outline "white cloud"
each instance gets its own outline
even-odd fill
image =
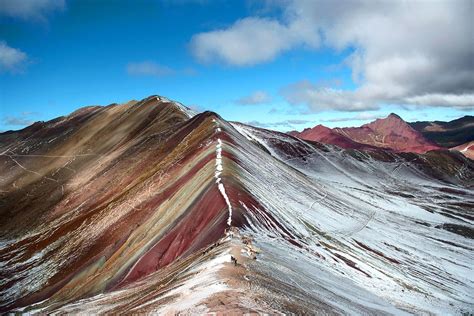
[[[352,77],[358,88],[353,91],[325,88],[306,83],[296,83],[284,89],[288,102],[307,105],[313,112],[327,109],[346,110],[363,110],[372,109],[384,103],[455,107],[473,109],[472,95],[474,91],[474,44],[472,10],[472,0],[442,1],[377,1],[365,0],[329,1],[305,0],[273,0],[265,3],[280,9],[284,13],[278,18],[250,17],[237,21],[229,27],[195,35],[191,43],[193,53],[199,60],[207,62],[219,61],[238,66],[244,66],[271,61],[283,52],[303,46],[316,49],[322,45],[338,51],[349,48],[353,51],[345,62],[352,70]]]
[[[194,56],[203,62],[213,62],[217,60],[234,65],[241,66],[251,65],[272,60],[279,54],[294,47],[299,44],[307,44],[312,46],[316,46],[318,42],[318,38],[315,33],[310,32],[310,34],[297,28],[305,28],[301,25],[287,26],[281,24],[277,21],[269,19],[248,17],[244,19],[239,20],[230,27],[226,29],[197,34],[191,39],[191,48]]]
[[[161,65],[151,61],[145,61],[141,62],[132,62],[127,65],[127,72],[129,75],[140,76],[153,76],[160,77],[174,74],[175,72],[174,70],[166,66]]]
[[[272,122],[264,122],[255,120],[246,122],[244,123],[246,124],[259,127],[266,128],[284,128],[295,129],[295,125],[302,125],[314,122],[310,120],[294,119],[289,119],[287,120]]]
[[[250,105],[263,104],[267,103],[271,101],[271,97],[264,91],[255,91],[250,95],[243,97],[238,100],[237,101],[238,104],[245,105]]]
[[[374,102],[369,99],[365,99],[357,92],[325,87],[304,80],[287,86],[282,89],[281,93],[290,104],[305,104],[310,110],[315,112],[327,110],[350,111],[374,110],[379,108]]]
[[[320,121],[325,122],[338,122],[357,121],[370,121],[383,117],[380,115],[368,113],[359,113],[359,114],[349,117],[334,118],[328,119],[323,119]]]
[[[54,11],[60,10],[64,10],[65,6],[65,0],[0,0],[0,15],[15,17],[23,19],[34,19],[38,20],[45,21],[47,14]]]
[[[8,46],[6,42],[0,40],[0,72],[4,72],[17,73],[24,71],[28,58],[26,54],[20,50]]]
[[[458,94],[460,95],[452,94],[438,94],[428,94],[406,98],[405,101],[410,104],[420,105],[424,106],[428,105],[433,106],[450,106],[459,108],[472,109],[474,108],[474,93]]]

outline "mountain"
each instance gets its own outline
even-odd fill
[[[431,151],[424,154],[400,153],[378,149],[363,151],[355,149],[343,150],[320,143],[304,141],[286,134],[225,121],[217,113],[205,112],[196,115],[180,104],[158,96],[127,104],[83,108],[70,115],[15,131],[0,134],[0,309],[1,313],[116,314],[157,314],[254,313],[379,315],[384,314],[463,314],[472,310],[474,283],[472,274],[474,226],[472,215],[474,163],[458,153],[447,151]]]
[[[459,151],[460,152],[467,157],[473,160],[474,160],[474,141],[472,141],[465,144],[464,144],[451,148],[451,150]]]
[[[298,134],[292,134],[303,139],[321,142],[338,146],[343,148],[362,149],[384,148],[398,152],[407,152],[424,153],[431,150],[441,149],[436,144],[424,138],[422,134],[415,130],[397,115],[392,113],[387,117],[383,119],[378,119],[368,124],[363,125],[360,127],[336,128],[332,129],[319,125],[311,129],[307,129]]]
[[[431,150],[441,149],[440,147],[424,138],[423,135],[412,128],[402,119],[397,115],[392,113],[386,119],[378,119],[373,122],[363,125],[359,128],[348,128],[336,129],[336,130],[357,142],[383,148],[391,149],[400,152],[407,152],[424,153]]]
[[[437,121],[418,121],[410,124],[413,128],[422,133],[424,137],[434,142],[443,147],[449,148],[458,146],[469,142],[474,141],[474,116],[465,116],[463,117],[449,122]]]
[[[377,147],[354,141],[351,138],[344,135],[343,134],[322,125],[318,125],[313,128],[308,128],[304,130],[300,133],[293,134],[293,136],[299,137],[306,140],[310,140],[327,144],[331,144],[336,145],[342,148],[363,149],[368,150],[377,148]]]

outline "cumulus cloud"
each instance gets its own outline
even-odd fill
[[[203,62],[220,61],[234,65],[241,66],[251,65],[272,60],[279,54],[294,47],[295,45],[306,44],[312,46],[316,46],[320,41],[312,29],[304,30],[304,26],[300,25],[295,25],[291,27],[284,25],[277,21],[269,19],[249,17],[237,21],[230,27],[226,29],[197,34],[191,39],[191,48],[194,56]]]
[[[271,97],[264,91],[256,91],[251,94],[247,96],[245,96],[237,100],[237,103],[243,105],[250,105],[263,104],[267,103],[271,101]]]
[[[244,123],[249,125],[254,126],[265,128],[291,128],[289,129],[295,128],[294,125],[301,125],[311,123],[313,122],[311,120],[297,119],[287,119],[289,120],[285,120],[274,122],[264,122],[255,120],[246,122]]]
[[[465,93],[457,95],[455,94],[449,94],[431,93],[433,94],[428,94],[416,96],[405,98],[405,101],[410,104],[420,105],[424,106],[428,105],[433,106],[446,106],[446,105],[463,109],[472,109],[474,106],[474,93]]]
[[[16,73],[23,72],[26,66],[28,59],[27,54],[18,49],[8,46],[6,42],[0,40],[0,72],[5,72]]]
[[[141,62],[132,62],[127,65],[127,72],[129,75],[140,76],[154,76],[159,77],[171,75],[175,73],[175,71],[169,67],[161,65],[152,61],[145,61]]]
[[[54,11],[64,10],[65,6],[65,0],[0,0],[0,15],[14,17],[24,19],[32,19],[44,21],[46,19],[46,15]]]
[[[383,117],[380,115],[368,113],[361,113],[356,115],[348,117],[335,118],[327,119],[323,119],[320,121],[325,122],[338,122],[357,121],[362,121],[373,120],[378,119]]]
[[[287,86],[282,89],[281,93],[290,104],[305,104],[313,111],[333,110],[346,111],[355,111],[374,110],[378,108],[378,105],[368,98],[363,98],[358,91],[350,91],[325,87],[304,80]]]
[[[359,86],[354,90],[346,90],[339,88],[323,88],[307,82],[298,82],[285,88],[284,95],[291,104],[305,104],[312,112],[329,109],[355,111],[373,109],[382,104],[398,104],[422,106],[440,106],[473,109],[474,77],[474,23],[472,18],[473,2],[469,0],[449,1],[387,1],[351,0],[347,1],[305,0],[273,0],[265,3],[280,9],[284,13],[279,17],[249,17],[237,21],[229,27],[195,35],[191,41],[192,52],[201,61],[208,62],[217,60],[236,66],[246,66],[273,60],[283,52],[303,46],[315,49],[324,46],[339,52],[349,48],[352,52],[345,62],[351,69],[353,81]]]

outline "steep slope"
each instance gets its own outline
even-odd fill
[[[473,160],[474,160],[474,141],[471,141],[471,142],[464,144],[451,148],[451,150],[459,151],[460,152],[465,156]]]
[[[227,122],[214,113],[206,112],[193,117],[177,104],[151,97],[134,105],[87,109],[66,118],[46,123],[35,132],[2,135],[2,201],[0,212],[6,221],[2,221],[0,251],[0,310],[36,313],[162,313],[253,312],[311,314],[316,311],[328,314],[346,314],[463,313],[472,308],[474,283],[471,263],[474,259],[472,241],[474,229],[472,189],[473,163],[459,154],[434,151],[424,155],[378,151],[343,150],[317,143],[310,143],[285,134]]]
[[[413,128],[422,133],[424,137],[436,143],[441,146],[448,148],[455,147],[469,142],[474,140],[474,116],[464,116],[464,117],[447,122],[439,121],[421,121],[410,123]]]

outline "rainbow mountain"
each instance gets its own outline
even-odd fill
[[[252,313],[386,315],[421,314],[463,314],[473,310],[474,294],[474,225],[473,162],[457,152],[436,150],[421,154],[377,150],[348,149],[301,139],[282,133],[224,120],[216,112],[195,113],[181,104],[159,96],[152,96],[140,101],[82,108],[66,116],[46,122],[38,122],[24,129],[0,134],[0,312],[78,314],[159,314]]]

